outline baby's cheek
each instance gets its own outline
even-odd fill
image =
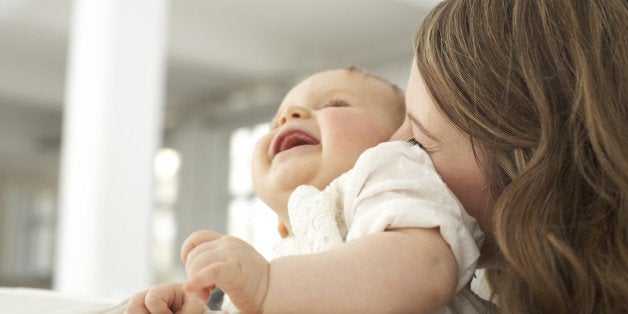
[[[270,167],[271,163],[271,159],[268,155],[268,149],[270,142],[272,138],[268,136],[264,136],[255,144],[252,152],[251,161],[252,181],[254,190],[257,192],[259,187],[264,185],[264,181],[268,174]]]

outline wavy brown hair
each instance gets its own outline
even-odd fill
[[[427,17],[418,32],[415,43],[418,68],[437,107],[452,123],[470,136],[479,162],[489,181],[491,190],[497,201],[493,218],[493,234],[500,253],[498,270],[491,271],[489,278],[501,313],[628,313],[628,3],[624,0],[482,0],[456,0],[442,2]]]

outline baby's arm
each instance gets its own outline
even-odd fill
[[[454,294],[457,282],[457,263],[448,245],[441,237],[437,229],[406,228],[371,234],[355,239],[329,251],[313,255],[291,256],[273,261],[270,266],[270,283],[264,310],[271,313],[287,309],[296,312],[308,311],[325,312],[332,310],[338,312],[430,312],[447,304]]]
[[[189,278],[186,289],[204,298],[208,297],[207,289],[217,284],[230,296],[235,305],[245,312],[407,312],[429,312],[444,306],[454,294],[457,282],[457,263],[447,244],[441,237],[437,229],[405,228],[370,234],[348,242],[328,251],[315,254],[283,257],[268,263],[255,251],[240,240],[209,232],[193,235],[184,245],[182,252]]]

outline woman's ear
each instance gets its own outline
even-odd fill
[[[281,238],[285,238],[288,237],[289,233],[288,229],[283,222],[279,221],[278,224],[277,229]]]

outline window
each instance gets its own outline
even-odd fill
[[[50,288],[51,282],[54,256],[56,225],[56,191],[53,187],[31,182],[26,181],[22,182],[0,182],[0,215],[1,219],[0,226],[0,286],[18,286]]]
[[[156,282],[163,282],[177,280],[172,274],[180,264],[179,259],[173,259],[173,256],[178,256],[178,252],[179,248],[175,246],[176,230],[176,225],[174,207],[178,199],[179,181],[179,172],[181,164],[181,156],[179,152],[170,148],[162,148],[157,153],[155,157],[154,164],[156,206],[153,212],[152,220],[152,254],[155,264],[154,266]]]
[[[230,235],[238,237],[248,242],[267,258],[271,258],[273,248],[280,238],[276,229],[277,223],[277,215],[254,194],[251,177],[251,159],[253,148],[258,139],[269,131],[269,123],[264,123],[251,127],[238,128],[232,133],[230,141],[230,159],[229,188],[231,199],[229,207],[227,231]]]

